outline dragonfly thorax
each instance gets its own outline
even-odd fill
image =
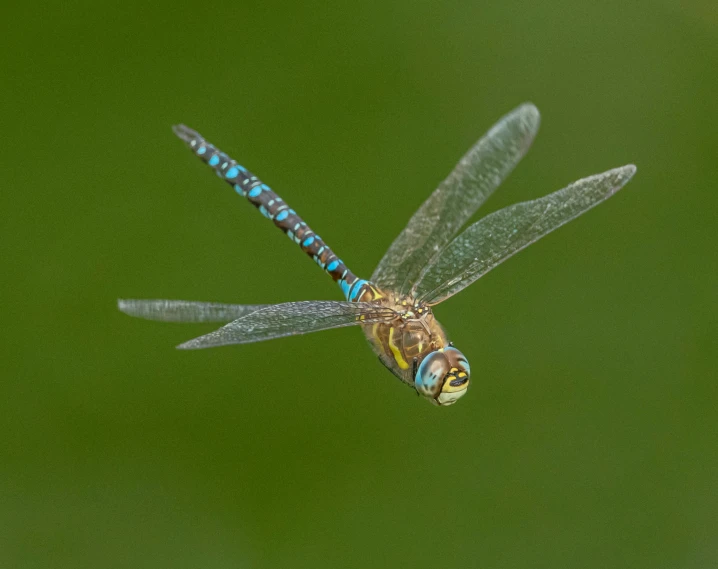
[[[418,393],[437,405],[451,405],[465,393],[469,382],[469,365],[462,353],[450,345],[442,327],[434,317],[431,307],[410,297],[395,297],[389,294],[383,294],[377,303],[392,309],[397,317],[391,322],[378,322],[364,326],[365,333],[382,363],[404,382],[414,388]]]

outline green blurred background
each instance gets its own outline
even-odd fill
[[[1,25],[3,159],[0,223],[2,334],[0,401],[0,568],[260,567],[711,568],[718,566],[717,191],[718,10],[714,0],[611,2],[384,2],[153,3],[42,3],[5,9]],[[546,194],[586,175],[634,161],[639,173],[617,197],[538,243],[436,310],[441,321],[473,364],[473,388],[454,408],[438,409],[413,396],[379,365],[356,328],[263,343],[187,353],[173,347],[214,327],[144,322],[116,312],[116,297],[173,298],[249,303],[341,298],[338,289],[283,236],[191,156],[169,129],[177,121],[191,125],[263,178],[301,213],[357,273],[367,276],[409,217],[467,149],[497,118],[528,99],[542,110],[543,124],[533,149],[484,211]]]

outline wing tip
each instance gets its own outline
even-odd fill
[[[501,123],[505,123],[508,118],[508,124],[517,129],[521,134],[520,139],[521,141],[520,146],[523,155],[526,153],[537,134],[541,123],[541,116],[537,107],[532,102],[528,101],[518,106],[505,116]]]
[[[134,317],[152,320],[158,318],[153,318],[153,313],[148,304],[153,301],[133,299],[117,299],[117,306],[118,310],[127,315]]]
[[[602,199],[606,199],[614,195],[626,185],[632,179],[638,168],[633,164],[627,164],[577,180],[565,188],[564,190],[577,187],[583,187],[582,191],[592,191],[592,188],[601,188]]]
[[[631,177],[637,172],[637,167],[635,164],[629,163],[631,164],[627,164],[622,167],[620,167],[626,171],[628,176]]]
[[[530,101],[525,101],[518,106],[516,110],[529,114],[540,116],[540,112],[534,103]]]
[[[126,314],[132,315],[131,311],[131,303],[134,302],[130,299],[117,299],[117,306],[118,310]]]
[[[615,187],[612,192],[612,194],[617,192],[622,188],[630,181],[637,171],[636,165],[632,164],[626,164],[626,165],[618,167],[608,172],[617,176],[617,178]]]
[[[514,112],[515,113],[521,116],[524,121],[533,125],[536,129],[540,123],[541,117],[540,111],[538,109],[532,102],[526,101],[517,107]]]

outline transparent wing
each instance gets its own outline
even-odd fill
[[[131,316],[152,320],[170,322],[228,322],[269,306],[265,304],[259,305],[240,305],[177,300],[152,300],[118,299],[118,306],[119,310]]]
[[[305,301],[271,305],[244,316],[212,332],[179,345],[178,349],[197,349],[234,344],[242,344],[330,329],[375,322],[392,320],[397,314],[392,310],[367,303],[353,303],[341,301]]]
[[[508,175],[527,151],[538,129],[541,116],[534,105],[527,103],[514,110],[499,121],[466,154],[451,173],[422,205],[409,221],[407,226],[392,244],[373,273],[371,280],[382,288],[407,293],[413,284],[418,281],[422,270],[433,263],[442,249]]]
[[[460,291],[513,255],[552,231],[580,215],[611,196],[627,183],[636,171],[635,165],[628,165],[579,180],[562,189],[542,198],[509,206],[489,215],[472,225],[442,251],[439,261],[428,269],[417,288],[419,298],[431,305],[437,304]]]

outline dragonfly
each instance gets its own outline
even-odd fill
[[[193,130],[181,124],[173,127],[174,133],[210,168],[312,258],[340,286],[344,301],[320,300],[269,304],[243,305],[193,301],[120,299],[117,307],[126,314],[151,320],[178,322],[222,322],[223,327],[178,345],[178,349],[196,349],[248,343],[349,326],[360,327],[381,363],[405,384],[437,406],[450,406],[467,393],[472,372],[466,356],[454,346],[434,315],[434,307],[459,292],[521,250],[615,194],[632,178],[637,168],[631,164],[586,177],[541,198],[511,205],[488,215],[458,233],[528,151],[540,124],[540,113],[534,105],[526,102],[503,117],[464,155],[455,168],[418,209],[384,255],[369,280],[358,277],[282,198],[260,179]]]

